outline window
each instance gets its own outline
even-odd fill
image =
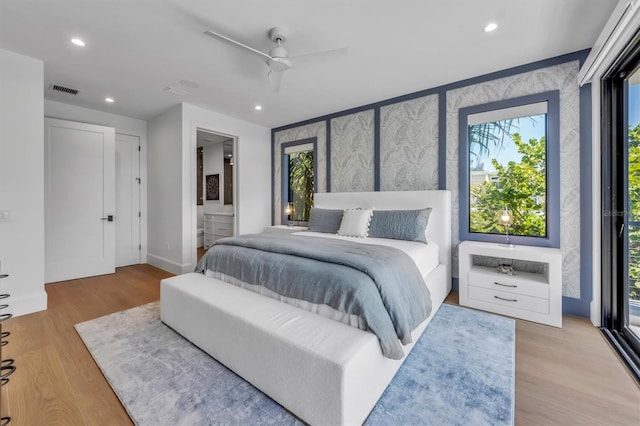
[[[310,209],[313,205],[313,195],[316,191],[317,185],[315,173],[317,166],[316,149],[317,141],[316,137],[282,144],[282,161],[281,165],[282,173],[282,215],[281,222],[284,224],[308,222]]]
[[[555,91],[460,109],[460,240],[471,240],[504,242],[507,228],[499,218],[505,208],[510,212],[511,219],[508,228],[512,243],[555,247],[559,247],[559,170],[558,113],[559,93]]]

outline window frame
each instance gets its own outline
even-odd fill
[[[546,224],[547,230],[546,237],[520,236],[510,234],[510,243],[519,245],[560,248],[560,154],[559,91],[555,90],[472,106],[459,109],[459,241],[466,240],[505,243],[505,234],[487,234],[470,231],[470,203],[469,182],[470,178],[468,117],[474,114],[543,102],[547,102],[546,169],[546,183],[547,189],[546,198]]]
[[[281,224],[306,224],[306,221],[290,221],[285,213],[288,202],[289,186],[289,180],[288,167],[284,167],[289,164],[288,156],[285,152],[286,149],[295,146],[310,144],[313,144],[314,162],[314,193],[318,193],[318,160],[317,137],[312,137],[286,142],[281,144],[281,207],[280,213],[281,217]]]

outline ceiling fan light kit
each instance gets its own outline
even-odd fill
[[[283,72],[293,67],[293,63],[289,58],[287,49],[282,44],[287,40],[286,31],[280,27],[274,27],[269,30],[269,39],[273,41],[277,45],[270,49],[268,54],[213,31],[205,31],[204,34],[224,41],[258,55],[264,59],[269,68],[267,75],[270,86],[273,91],[277,93],[280,88]],[[325,55],[329,53],[343,53],[347,51],[346,47],[339,49],[312,53],[298,56]]]

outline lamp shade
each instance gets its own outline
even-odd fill
[[[513,217],[511,212],[506,206],[499,212],[498,217],[498,222],[500,225],[507,226],[512,224],[512,221]]]

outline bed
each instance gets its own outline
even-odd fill
[[[328,209],[374,208],[378,210],[409,210],[431,208],[426,234],[438,259],[432,266],[424,266],[421,272],[427,271],[424,281],[431,297],[431,312],[410,334],[412,342],[402,346],[403,356],[397,360],[384,355],[378,338],[371,332],[357,328],[358,319],[348,318],[329,318],[283,301],[277,300],[200,273],[189,273],[161,281],[161,317],[165,323],[306,422],[312,424],[362,424],[441,304],[451,288],[451,200],[449,191],[406,191],[400,192],[329,193],[315,194],[315,207]],[[306,238],[321,238],[311,232],[291,237],[300,241]],[[359,243],[372,243],[372,239],[360,239]]]

